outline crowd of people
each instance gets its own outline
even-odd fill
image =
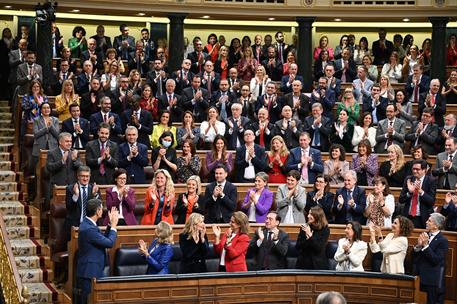
[[[80,226],[88,215],[95,221],[100,217],[98,204],[89,211],[90,201],[101,197],[97,184],[114,185],[106,191],[106,206],[111,212],[101,220],[111,226],[136,224],[134,189],[128,185],[147,183],[144,167],[152,166],[154,177],[144,199],[144,215],[139,223],[157,225],[157,239],[150,248],[140,241],[139,249],[149,263],[148,273],[167,273],[165,263],[158,262],[155,254],[170,259],[169,243],[173,224],[186,224],[179,245],[198,248],[185,251],[182,269],[202,273],[205,267],[200,258],[185,255],[190,251],[204,257],[207,241],[205,224],[214,224],[215,249],[221,256],[221,269],[227,271],[246,271],[244,259],[248,247],[265,256],[264,245],[275,248],[278,258],[259,262],[259,268],[282,267],[288,238],[278,227],[280,223],[302,224],[295,249],[300,252],[296,267],[306,269],[326,269],[323,251],[329,235],[328,223],[346,224],[346,239],[340,240],[335,259],[340,270],[360,270],[368,247],[361,239],[361,225],[368,225],[371,233],[370,250],[384,254],[381,270],[387,273],[402,273],[408,235],[413,228],[425,228],[434,233],[442,229],[457,231],[457,157],[457,117],[446,113],[446,104],[457,104],[457,70],[452,70],[445,84],[428,76],[431,57],[431,40],[426,38],[421,48],[414,44],[412,35],[394,35],[392,43],[383,28],[371,47],[364,36],[356,46],[354,35],[343,35],[334,50],[323,35],[314,51],[315,88],[309,95],[303,92],[303,75],[298,75],[296,39],[288,46],[282,32],[263,36],[235,38],[226,46],[225,36],[209,35],[206,45],[199,36],[185,47],[181,69],[169,71],[167,42],[154,43],[144,28],[138,41],[131,37],[126,23],[119,27],[121,34],[112,40],[104,35],[104,26],[98,26],[96,35],[86,39],[85,28],[77,26],[65,47],[57,26],[52,24],[53,54],[59,57],[49,83],[44,85],[42,72],[25,28],[15,40],[8,29],[4,29],[0,46],[1,63],[8,61],[9,96],[22,95],[23,120],[21,134],[32,132],[35,140],[27,172],[34,174],[40,150],[49,150],[46,165],[51,185],[66,185],[67,218],[65,224],[68,239],[71,226]],[[421,235],[415,250],[420,258],[430,264],[428,250],[443,250],[427,244],[435,237]],[[456,35],[451,33],[447,47],[447,65],[457,65]],[[237,188],[232,182],[253,183],[237,210]],[[436,188],[449,190],[441,210],[434,210]],[[250,242],[247,233],[249,223],[266,223]],[[402,187],[398,203],[390,193],[389,187]],[[174,183],[186,183],[186,193],[175,193]],[[268,183],[281,183],[276,193],[269,191]],[[392,233],[382,238],[381,227],[392,227]],[[223,234],[217,226],[228,222],[231,228]],[[196,154],[196,148],[207,150],[204,161]],[[404,89],[393,90],[391,83],[405,83]],[[389,154],[386,161],[378,163],[379,153]],[[81,162],[79,150],[85,150],[86,165]],[[320,152],[329,152],[329,159],[323,162]],[[437,155],[435,163],[428,163],[428,155]],[[48,96],[56,95],[54,108],[49,102]],[[411,153],[414,160],[406,162],[404,153]],[[361,186],[375,186],[368,194]],[[353,153],[351,162],[346,161],[345,153]],[[208,181],[205,191],[200,190],[202,181]],[[413,111],[413,104],[418,104],[418,117]],[[330,186],[338,186],[336,193],[330,192]]]

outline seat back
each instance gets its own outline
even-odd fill
[[[145,275],[147,271],[148,266],[146,261],[144,257],[139,253],[137,247],[122,247],[116,251],[114,267],[114,271],[113,276],[118,276]]]
[[[180,266],[182,258],[182,252],[178,243],[172,245],[173,251],[173,256],[168,265],[169,273],[172,274],[179,274],[180,272]]]
[[[49,223],[49,243],[51,251],[51,256],[57,253],[67,251],[66,232],[64,228],[64,224],[67,213],[66,207],[64,203],[53,203],[51,205]]]
[[[287,250],[286,261],[286,267],[289,269],[295,269],[298,255],[298,253],[295,247],[296,245],[296,240],[289,240],[288,251]]]
[[[328,241],[328,242],[326,246],[326,256],[328,260],[329,271],[330,270],[335,270],[336,268],[337,263],[334,258],[334,256],[337,250],[338,246],[338,245],[337,241],[333,240]]]
[[[206,260],[207,273],[208,272],[218,272],[219,270],[219,265],[220,259],[219,255],[217,255],[214,249],[213,243],[211,242],[210,241]]]

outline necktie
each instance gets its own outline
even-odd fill
[[[282,64],[283,62],[284,64],[283,57],[283,49],[282,44],[278,44],[278,57]]]
[[[173,101],[172,96],[170,93],[168,96],[168,100],[170,108],[171,108],[172,104]]]
[[[79,133],[78,135],[75,131],[76,135],[76,137],[73,144],[73,147],[76,149],[80,148],[79,143]],[[78,124],[78,120],[76,119],[74,119],[74,127]]]
[[[301,177],[302,175],[302,180],[306,183],[308,183],[308,166],[303,166],[302,168]],[[306,156],[306,150],[303,149],[302,152],[302,156]]]
[[[314,146],[320,146],[320,133],[318,128],[316,126],[316,129],[314,131],[313,138]]]
[[[158,96],[162,95],[162,77],[159,76],[157,84],[158,88],[158,93],[157,91]]]
[[[387,146],[388,146],[392,145],[393,141],[392,136],[388,136],[387,142]],[[389,127],[392,128],[393,126],[393,122],[391,121],[389,121]]]
[[[265,136],[264,132],[265,128],[260,128],[259,143],[260,146],[265,147]]]
[[[199,68],[199,72],[201,72],[202,66],[201,64],[202,54],[201,52],[198,52],[198,60],[197,64]]]
[[[346,82],[346,71],[345,67],[346,61],[342,60],[343,70],[341,80],[342,82]]]
[[[221,120],[223,121],[227,119],[226,103],[224,102],[222,102],[221,105],[221,112],[220,110],[221,114],[220,112]]]
[[[29,66],[29,75],[32,76],[33,76],[33,66]]]
[[[105,175],[105,165],[103,161],[103,159],[100,164],[99,169],[100,175]],[[102,157],[105,152],[105,144],[103,143],[101,144],[100,157]]]
[[[272,232],[270,231],[268,231],[268,241],[271,241],[272,239]]]
[[[211,78],[210,74],[208,74],[207,85],[207,89],[210,96],[211,96]]]
[[[88,199],[88,195],[86,187],[88,186],[82,186],[82,208],[81,210],[82,214],[82,218],[83,220],[86,215],[86,208]],[[81,221],[82,223],[82,220]]]
[[[419,97],[419,86],[417,83],[414,88],[413,97],[413,99],[414,103],[418,103]]]
[[[67,73],[63,73],[63,80],[66,80],[67,78]]]
[[[108,114],[104,114],[104,122],[107,123],[108,123]]]
[[[433,94],[431,94],[431,106],[433,107],[435,104],[435,95]]]
[[[416,189],[413,194],[412,201],[411,200],[410,216],[411,216],[415,217],[417,214],[418,201],[419,193],[417,189]]]

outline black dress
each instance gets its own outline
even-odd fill
[[[320,199],[316,201],[313,198],[316,192],[317,191],[312,191],[307,193],[306,203],[305,210],[306,214],[308,213],[311,208],[317,205],[319,205],[323,210],[329,223],[333,223],[333,219],[332,210],[334,199],[335,194],[330,192],[325,192],[323,197]]]
[[[184,205],[183,197],[188,195],[186,194],[188,193],[183,193],[178,196],[178,198],[174,212],[177,217],[175,224],[185,224],[186,220],[187,208],[188,207]],[[197,202],[198,206],[198,208],[194,207],[192,211],[204,215],[205,208],[204,203],[204,193],[200,194]]]
[[[297,269],[322,270],[328,270],[328,260],[326,256],[326,248],[330,232],[329,226],[327,226],[320,230],[313,230],[313,235],[308,239],[306,239],[306,234],[301,228],[297,240],[295,247],[298,253],[298,256],[296,266]]]
[[[182,257],[180,269],[180,273],[198,273],[207,271],[206,264],[206,258],[208,250],[208,240],[206,236],[203,242],[196,243],[192,237],[188,240],[188,234],[182,233],[179,236],[179,242],[180,248],[182,252]]]
[[[390,187],[403,187],[404,181],[407,175],[406,174],[406,167],[405,165],[399,170],[394,173],[395,174],[389,175],[389,174],[391,167],[390,161],[386,159],[381,165],[379,171],[379,176],[385,177]]]

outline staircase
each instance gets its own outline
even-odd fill
[[[12,123],[12,116],[8,101],[0,101],[0,214],[3,218],[7,227],[7,231],[13,253],[15,257],[15,261],[23,284],[27,287],[30,295],[29,299],[30,303],[64,303],[64,295],[56,289],[52,283],[53,278],[52,263],[50,259],[50,252],[49,248],[40,237],[40,210],[26,204],[26,185],[22,183],[23,178],[21,173],[16,171],[18,167],[11,152],[14,144],[14,132],[16,131]]]

